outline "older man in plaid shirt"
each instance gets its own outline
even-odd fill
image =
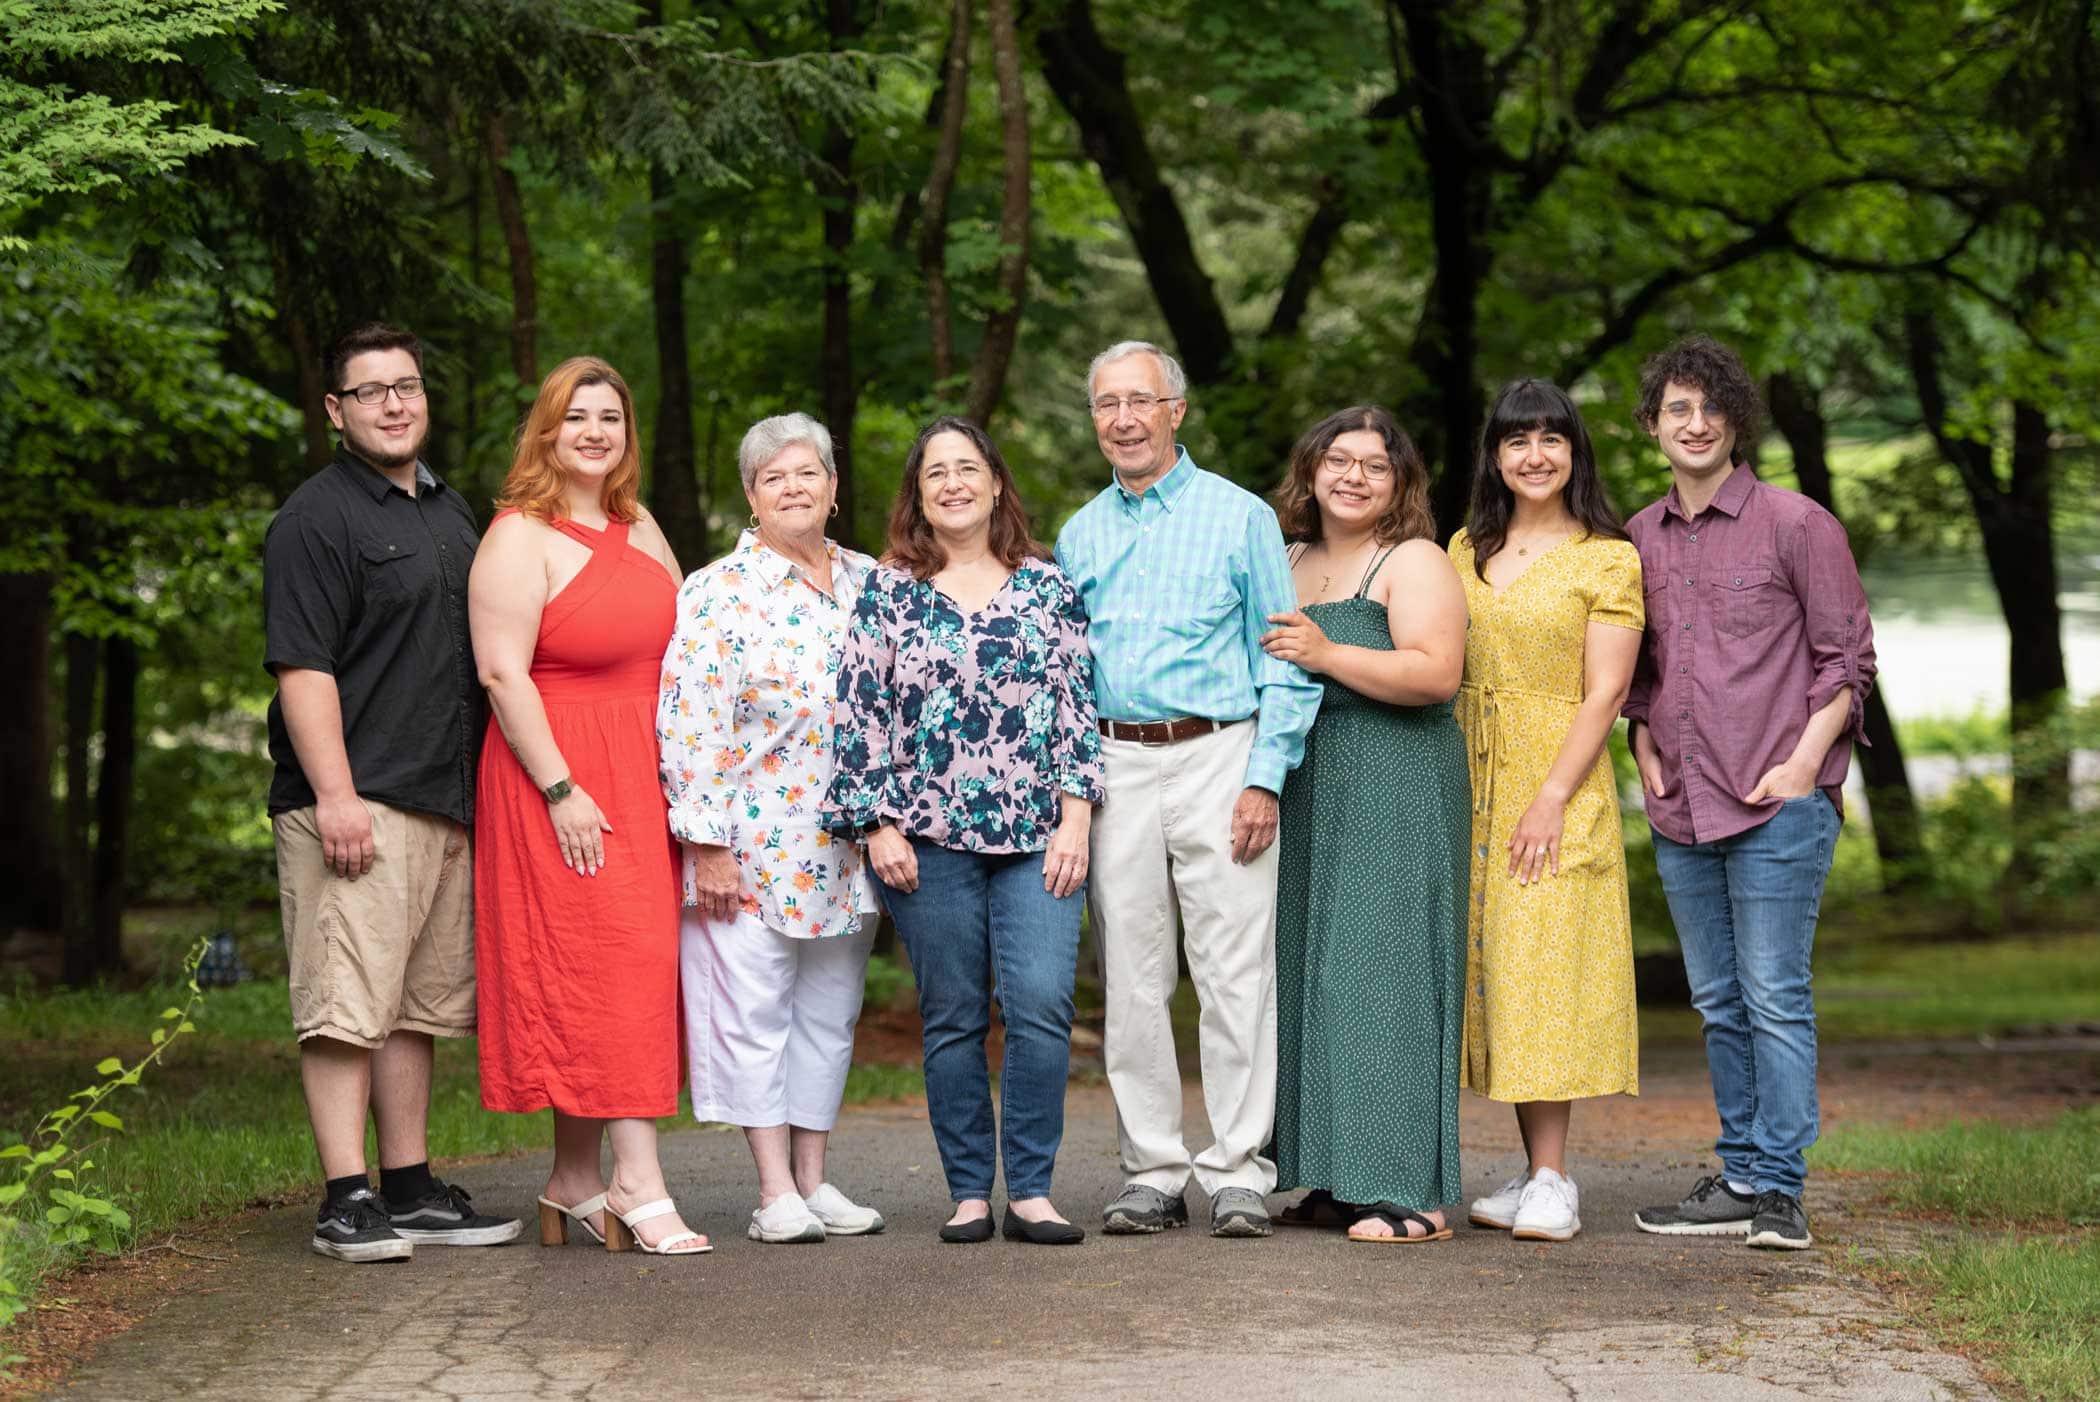
[[[1258,643],[1271,615],[1297,607],[1276,515],[1260,498],[1195,465],[1175,437],[1186,411],[1186,377],[1177,362],[1154,344],[1132,341],[1109,347],[1089,367],[1088,397],[1097,437],[1116,479],[1076,514],[1059,537],[1057,557],[1088,605],[1108,796],[1093,825],[1091,911],[1104,955],[1107,1004],[1105,1060],[1117,1106],[1124,1189],[1103,1213],[1107,1233],[1153,1233],[1188,1223],[1185,1188],[1192,1175],[1209,1198],[1213,1236],[1269,1236],[1265,1196],[1275,1185],[1275,1165],[1260,1153],[1272,1131],[1276,1085],[1275,917],[1278,796],[1316,714],[1321,689],[1294,666],[1268,657]],[[1183,1138],[1181,1081],[1167,1008],[1179,975],[1175,943],[1176,897],[1199,1001],[1204,1095],[1215,1142],[1192,1156]]]

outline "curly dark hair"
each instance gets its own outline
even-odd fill
[[[1616,540],[1628,537],[1604,487],[1592,444],[1577,406],[1560,387],[1543,379],[1525,378],[1505,384],[1492,404],[1479,441],[1467,527],[1478,577],[1486,581],[1486,563],[1504,547],[1516,499],[1503,477],[1499,461],[1502,442],[1511,435],[1541,429],[1562,436],[1570,444],[1571,476],[1562,493],[1566,507],[1586,535]]]
[[[922,429],[909,452],[888,522],[885,562],[923,581],[944,569],[947,558],[924,514],[920,473],[930,441],[941,433],[957,433],[968,439],[980,455],[1000,493],[989,521],[989,550],[1009,569],[1018,569],[1023,559],[1050,560],[1050,551],[1033,537],[1015,478],[995,444],[981,427],[964,417],[940,417]]]
[[[1435,524],[1429,505],[1427,468],[1417,448],[1389,411],[1379,406],[1362,404],[1333,413],[1306,430],[1292,450],[1289,470],[1273,496],[1285,539],[1316,543],[1322,536],[1320,511],[1311,489],[1322,458],[1339,436],[1350,431],[1367,430],[1380,434],[1395,470],[1393,499],[1372,526],[1374,539],[1381,544],[1394,544],[1416,538],[1434,538]]]
[[[1747,461],[1749,448],[1760,434],[1763,412],[1755,382],[1740,356],[1731,347],[1703,333],[1691,333],[1646,361],[1642,366],[1635,420],[1644,433],[1655,433],[1666,385],[1673,382],[1700,390],[1709,402],[1721,410],[1735,435],[1735,461]]]

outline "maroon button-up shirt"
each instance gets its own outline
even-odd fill
[[[1802,495],[1766,484],[1740,464],[1697,518],[1687,518],[1675,488],[1630,520],[1627,532],[1641,553],[1647,625],[1624,715],[1650,728],[1663,762],[1666,794],[1643,793],[1646,813],[1655,831],[1678,843],[1710,842],[1757,827],[1778,811],[1779,799],[1752,806],[1743,800],[1767,771],[1790,757],[1809,719],[1844,687],[1851,687],[1850,718],[1824,759],[1816,781],[1842,813],[1840,791],[1862,723],[1863,701],[1876,671],[1867,601],[1843,528],[1832,515]]]

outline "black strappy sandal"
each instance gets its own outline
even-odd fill
[[[1390,1202],[1380,1202],[1364,1206],[1350,1225],[1373,1220],[1381,1221],[1391,1229],[1391,1236],[1360,1236],[1351,1232],[1346,1239],[1356,1244],[1419,1244],[1452,1238],[1453,1233],[1448,1225],[1440,1228],[1423,1215]],[[1409,1222],[1423,1229],[1423,1235],[1411,1235],[1406,1228]]]

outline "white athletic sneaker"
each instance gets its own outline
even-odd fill
[[[884,1231],[885,1221],[881,1214],[873,1208],[856,1204],[827,1181],[805,1199],[807,1210],[823,1225],[827,1236],[876,1234]]]
[[[1469,1221],[1476,1226],[1506,1231],[1511,1229],[1515,1220],[1520,1200],[1529,1181],[1529,1168],[1514,1177],[1494,1194],[1472,1201],[1469,1211]]]
[[[747,1234],[750,1239],[773,1244],[806,1243],[822,1243],[826,1238],[826,1230],[823,1224],[809,1209],[804,1199],[794,1192],[780,1195],[771,1203],[753,1211]]]
[[[1550,1169],[1540,1168],[1524,1188],[1514,1218],[1512,1233],[1515,1238],[1528,1240],[1567,1241],[1582,1230],[1578,1212],[1578,1189],[1573,1181]]]

